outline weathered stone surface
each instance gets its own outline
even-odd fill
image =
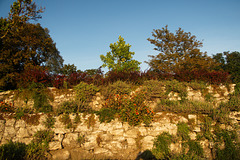
[[[67,150],[61,150],[63,151],[52,152],[54,153],[52,157],[53,160],[67,160],[71,158],[71,155],[69,151]]]
[[[150,136],[145,136],[147,137],[143,137],[141,140],[142,146],[142,150],[145,150],[150,149],[148,150],[152,149],[154,141],[154,138],[156,137]]]
[[[138,132],[140,131],[135,128],[131,128],[133,129],[128,130],[124,133],[124,137],[131,138],[136,138],[140,132]]]
[[[72,148],[80,146],[79,145],[77,139],[78,141],[78,138],[79,134],[77,133],[67,133],[64,138],[62,142],[63,147],[71,147]]]
[[[25,128],[19,128],[19,130],[17,132],[16,136],[20,138],[23,138],[30,137],[30,136],[27,129]]]
[[[177,142],[179,143],[171,143],[169,149],[170,147],[170,151],[174,154],[178,154],[181,153],[182,149],[182,147],[181,143]]]
[[[113,130],[109,131],[109,133],[117,136],[123,136],[124,130],[122,129],[115,129],[117,130]]]
[[[191,132],[190,134],[189,132],[189,136],[191,140],[196,140],[196,138],[197,134],[195,132]]]
[[[15,127],[5,126],[5,128],[3,136],[4,137],[7,139],[10,139],[16,136],[16,132],[14,128]]]
[[[57,150],[62,149],[62,146],[60,141],[52,141],[54,142],[49,142],[49,150]]]
[[[111,154],[111,152],[107,149],[101,148],[99,147],[95,147],[97,148],[94,148],[94,154],[100,154],[104,153]]]
[[[12,119],[6,119],[6,121],[5,126],[8,127],[14,127],[16,121],[13,117]]]
[[[27,127],[26,126],[26,122],[23,120],[18,120],[17,122],[16,120],[15,127],[16,129],[23,128]]]

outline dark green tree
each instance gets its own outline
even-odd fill
[[[77,67],[73,64],[64,64],[62,68],[60,69],[60,73],[68,76],[73,73],[77,72]]]
[[[16,87],[16,84],[18,75],[22,73],[26,67],[33,66],[40,66],[47,67],[50,72],[54,73],[58,72],[62,66],[63,60],[58,51],[56,45],[50,37],[49,32],[47,28],[43,28],[40,24],[33,24],[29,22],[32,20],[37,20],[42,17],[39,15],[44,11],[36,7],[36,4],[31,1],[33,0],[19,0],[14,2],[12,6],[8,17],[0,19],[0,78],[0,89],[12,89]]]
[[[218,53],[215,55],[213,55],[213,59],[217,62],[221,64],[220,65],[217,69],[226,71],[227,72],[231,74],[232,80],[235,84],[236,83],[240,82],[240,52],[235,51],[233,52],[228,52]]]

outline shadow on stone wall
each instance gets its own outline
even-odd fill
[[[154,156],[150,150],[146,150],[143,152],[139,152],[139,153],[136,159],[134,160],[156,160],[158,159]]]

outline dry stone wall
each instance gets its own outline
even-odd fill
[[[130,126],[128,123],[120,122],[117,118],[109,123],[100,123],[97,115],[87,114],[89,115],[80,114],[80,118],[81,122],[77,124],[74,128],[67,128],[65,124],[61,122],[61,116],[54,117],[56,121],[52,130],[54,133],[54,138],[49,144],[49,148],[52,159],[90,159],[94,158],[96,159],[100,158],[135,159],[138,155],[140,153],[148,149],[152,149],[155,137],[164,132],[168,132],[172,135],[177,135],[177,124],[180,122],[184,122],[193,128],[189,135],[192,140],[196,140],[197,133],[201,132],[201,129],[203,122],[199,116],[194,114],[184,115],[180,115],[172,113],[162,112],[158,112],[155,116],[153,121],[149,127],[144,126],[143,124],[139,126]],[[0,127],[0,145],[7,143],[10,140],[29,144],[33,139],[34,134],[38,131],[47,129],[44,123],[48,116],[45,114],[39,114],[27,115],[19,120],[14,119],[12,114],[1,114]],[[211,151],[212,145],[208,140],[200,141],[200,143],[204,149],[205,158],[211,159]],[[171,152],[180,153],[181,149],[181,141],[170,144]],[[230,115],[233,123],[239,124],[240,120],[240,112],[232,112]],[[72,122],[73,122],[76,115],[71,113],[70,118]],[[226,126],[222,125],[221,127],[231,129],[231,126]],[[91,119],[92,123],[88,123]],[[212,123],[213,126],[216,123]]]
[[[53,128],[51,129],[54,133],[54,139],[49,143],[50,157],[53,159],[104,159],[110,158],[119,159],[136,159],[138,155],[148,149],[152,149],[155,137],[164,132],[168,132],[172,135],[177,135],[177,123],[182,122],[186,123],[191,127],[191,131],[189,134],[191,140],[196,140],[197,134],[200,133],[203,123],[201,118],[205,115],[185,114],[186,115],[164,112],[160,112],[155,114],[153,121],[149,127],[144,126],[144,124],[137,126],[131,126],[125,122],[120,122],[117,118],[109,123],[100,123],[98,116],[94,114],[80,114],[80,122],[71,127],[68,127],[61,121],[62,115],[54,117],[56,121]],[[28,144],[33,140],[34,134],[38,131],[47,129],[44,124],[48,116],[43,113],[27,115],[18,120],[15,119],[13,114],[6,114],[0,113],[0,146],[11,140],[15,142],[22,142]],[[50,103],[55,109],[63,102],[69,100],[74,100],[75,93],[71,90],[67,90],[64,92],[60,92],[54,88],[49,88],[49,90],[54,96],[54,100]],[[228,90],[226,86],[220,86],[218,90],[217,90],[210,86],[208,87],[208,91],[214,98],[217,103],[228,100],[229,94],[234,92],[234,85],[230,85]],[[0,93],[0,100],[13,103],[17,106],[23,106],[27,104],[23,101],[15,98],[13,93],[9,91]],[[205,101],[202,92],[188,87],[187,99],[195,101]],[[104,102],[104,97],[98,92],[90,104],[94,110],[99,110]],[[200,142],[204,150],[204,154],[207,159],[212,159],[211,151],[213,144],[207,140],[200,141]],[[232,112],[229,116],[233,124],[239,125],[240,121],[240,112]],[[181,141],[170,144],[170,148],[173,153],[180,153],[181,149]],[[180,98],[177,93],[170,92],[168,96],[170,100],[179,100]],[[77,114],[71,114],[70,117],[72,124]],[[222,123],[221,128],[232,129],[232,126],[226,126]],[[27,103],[28,106],[33,106],[33,103],[30,99]],[[157,100],[150,103],[152,107],[156,106]],[[240,135],[240,130],[237,130],[238,136]],[[212,125],[217,124],[214,121]]]
[[[220,103],[220,102],[224,102],[228,101],[229,97],[229,95],[233,93],[235,84],[230,84],[228,87],[223,85],[217,86],[218,87],[208,86],[207,89],[207,93],[208,93],[212,96],[213,100],[216,105]],[[59,90],[53,87],[52,87],[47,88],[54,98],[53,97],[53,101],[50,101],[50,104],[56,109],[62,102],[66,101],[70,101],[75,99],[75,94],[73,90],[72,89],[64,90]],[[30,99],[26,102],[22,99],[17,97],[14,92],[8,91],[6,92],[1,92],[0,95],[0,100],[6,102],[10,103],[14,103],[15,105],[20,107],[24,106],[33,107],[34,102]],[[205,101],[205,98],[201,90],[194,90],[193,88],[189,87],[187,87],[187,95],[186,99],[190,100],[191,101]],[[100,94],[102,93],[97,93],[89,104],[94,110],[98,110],[102,108],[102,106],[104,103],[104,97]],[[181,100],[178,93],[174,92],[170,92],[167,97],[171,100]],[[155,107],[158,101],[157,97],[154,102],[149,103],[150,107],[153,108]]]

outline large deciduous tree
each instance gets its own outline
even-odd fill
[[[142,64],[136,60],[133,60],[132,57],[135,53],[134,52],[130,52],[130,49],[131,45],[127,44],[121,36],[119,36],[119,38],[117,42],[112,44],[111,42],[110,47],[111,51],[106,53],[108,54],[106,56],[102,55],[100,55],[100,57],[104,64],[103,63],[102,67],[109,67],[107,68],[111,71],[139,71],[140,69],[139,65]]]
[[[10,89],[16,87],[16,80],[17,76],[23,72],[26,67],[33,66],[38,66],[47,67],[50,72],[59,72],[59,70],[62,66],[63,60],[58,51],[56,45],[50,37],[48,29],[44,28],[39,24],[33,24],[29,22],[32,20],[36,20],[42,17],[39,15],[44,11],[36,7],[36,4],[31,1],[33,0],[19,0],[14,2],[12,6],[8,17],[0,19],[0,89]]]
[[[206,53],[201,52],[199,48],[202,47],[202,42],[197,40],[196,37],[189,32],[185,32],[180,27],[175,34],[170,32],[167,25],[165,28],[153,30],[152,34],[153,38],[149,38],[147,39],[151,44],[155,45],[154,51],[155,50],[160,52],[157,56],[151,55],[148,56],[152,58],[147,62],[150,66],[152,70],[159,71],[163,73],[169,73],[173,74],[181,70],[186,70],[190,71],[199,70],[211,70],[215,64],[212,58],[208,57]]]

